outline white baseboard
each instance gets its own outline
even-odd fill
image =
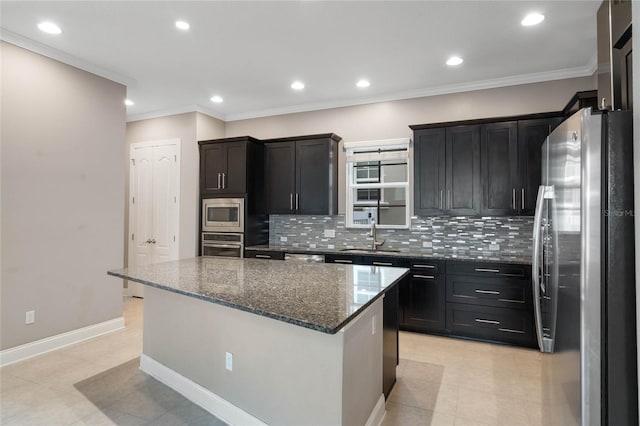
[[[119,330],[124,328],[124,317],[121,317],[74,330],[25,344],[4,350],[0,352],[0,366],[4,366],[43,354],[58,349],[86,340],[105,334]]]
[[[265,423],[219,396],[153,359],[145,354],[141,354],[140,359],[140,369],[184,396],[188,399],[222,420],[230,425],[244,425],[267,426]]]
[[[383,393],[378,400],[371,413],[366,423],[365,422],[365,426],[378,426],[381,424],[386,413],[385,404],[385,399]]]

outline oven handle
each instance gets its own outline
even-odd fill
[[[204,248],[205,247],[224,248],[242,248],[242,244],[217,244],[207,243],[203,243]]]

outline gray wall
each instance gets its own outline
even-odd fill
[[[126,93],[124,86],[7,43],[3,42],[1,68],[2,108],[1,209],[1,350],[122,316],[122,291],[121,282],[105,275],[108,269],[121,266],[123,254],[124,194],[125,108],[123,103]],[[27,310],[35,310],[36,324],[24,325]]]
[[[595,80],[591,77],[576,78],[427,97],[292,114],[227,122],[225,126],[225,137],[248,135],[259,138],[268,138],[332,132],[342,136],[345,141],[371,140],[410,137],[412,133],[408,126],[412,124],[418,124],[513,115],[561,110],[576,92],[595,88]],[[345,213],[345,162],[343,152],[339,149],[339,213]]]
[[[180,193],[179,258],[188,258],[196,256],[198,252],[198,231],[199,207],[198,203],[199,189],[199,154],[197,140],[224,138],[224,123],[212,117],[196,112],[188,113],[138,121],[128,123],[126,129],[127,150],[124,158],[126,170],[126,194],[127,200],[129,195],[129,155],[131,143],[177,138],[181,140]],[[125,257],[128,253],[128,203],[126,203],[126,218],[124,238]]]

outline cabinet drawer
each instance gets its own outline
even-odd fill
[[[448,261],[446,266],[447,270],[447,274],[460,274],[491,277],[494,276],[529,279],[531,275],[531,266],[527,265],[497,263],[477,262],[468,262]]]
[[[447,301],[451,302],[520,309],[530,309],[532,305],[532,293],[530,281],[505,278],[488,278],[472,276],[458,275],[447,275],[446,294],[447,292]]]
[[[410,264],[411,269],[412,273],[430,276],[431,275],[438,275],[444,273],[444,261],[435,261],[415,259],[411,259]]]
[[[325,257],[325,263],[331,263],[354,264],[362,264],[362,257],[360,256],[345,255],[335,254],[326,254]]]
[[[362,256],[361,260],[361,264],[366,265],[382,266],[407,267],[409,266],[405,258],[395,257],[371,256]]]
[[[284,260],[285,253],[280,251],[267,251],[249,250],[245,250],[245,258],[254,258],[265,259],[280,260]]]
[[[454,303],[447,303],[447,310],[446,327],[454,334],[506,342],[523,344],[530,346],[534,346],[533,333],[533,315],[531,311],[479,306]]]

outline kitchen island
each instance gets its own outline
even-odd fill
[[[408,274],[408,269],[371,266],[277,262],[259,259],[196,258],[112,271],[108,274],[148,285],[145,294],[143,351],[140,368],[231,424],[303,425],[308,424],[378,424],[384,412],[383,379],[383,297]]]

